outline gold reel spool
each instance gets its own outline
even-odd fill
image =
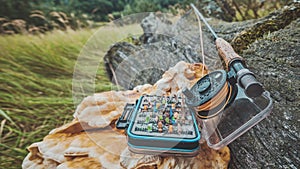
[[[209,101],[202,105],[195,107],[195,109],[197,112],[197,116],[202,119],[210,118],[220,113],[226,106],[229,102],[232,91],[232,87],[226,83],[222,89],[219,94],[214,97]],[[201,115],[200,111],[201,112],[208,112],[206,111],[209,111],[214,112],[205,116]]]
[[[192,87],[190,91],[185,91],[186,98],[186,102],[189,107],[193,107],[193,108],[196,112],[197,116],[202,119],[206,119],[214,116],[221,112],[226,106],[230,101],[232,94],[233,88],[227,81],[227,75],[226,71],[222,70],[218,70],[210,73],[202,78]]]

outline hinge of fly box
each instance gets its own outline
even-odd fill
[[[128,102],[124,108],[123,112],[121,116],[117,121],[116,124],[116,128],[119,129],[123,129],[127,128],[130,122],[131,116],[135,108],[135,104],[130,104]]]

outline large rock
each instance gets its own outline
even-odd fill
[[[232,40],[231,42],[237,51],[241,51],[241,55],[245,58],[249,68],[255,73],[258,79],[270,93],[274,101],[274,107],[270,117],[264,120],[244,135],[239,138],[230,145],[231,153],[231,159],[230,168],[297,168],[300,166],[299,153],[300,148],[298,142],[300,139],[299,131],[300,127],[299,118],[300,120],[300,101],[299,97],[300,93],[300,67],[299,63],[300,57],[300,32],[300,3],[296,2],[261,19],[247,22],[249,24],[237,23],[233,23],[234,27],[229,23],[218,27],[218,32],[223,32],[222,36],[228,40]]]
[[[300,136],[299,132],[300,126],[300,96],[300,61],[300,41],[300,17],[285,28],[269,34],[248,46],[248,49],[243,51],[243,57],[246,58],[249,66],[256,74],[259,80],[270,93],[274,101],[274,107],[271,116],[264,120],[243,136],[238,139],[230,145],[232,152],[231,168],[243,168],[250,165],[251,168],[298,168],[300,165],[299,152],[300,148],[299,144]]]
[[[164,17],[151,14],[143,19],[141,23],[144,33],[139,39],[139,41],[133,44],[126,42],[117,42],[116,44],[112,45],[104,57],[104,61],[107,73],[110,79],[116,84],[121,86],[126,89],[131,89],[135,86],[144,84],[146,83],[153,84],[160,79],[163,73],[180,61],[184,61],[190,63],[198,63],[202,61],[200,42],[200,35],[194,35],[198,28],[197,20],[194,15],[188,14],[180,19],[174,24],[170,26],[170,22]],[[220,63],[214,46],[205,33],[204,36],[204,46],[206,65],[213,69],[219,67]]]
[[[299,151],[300,147],[298,142],[300,137],[299,133],[300,125],[299,121],[300,103],[299,94],[300,96],[300,67],[300,41],[300,2],[294,2],[288,6],[269,15],[260,19],[241,22],[236,22],[230,23],[212,19],[209,21],[215,29],[218,35],[231,43],[241,56],[245,58],[248,66],[256,75],[258,79],[271,94],[271,96],[274,100],[274,107],[271,116],[264,120],[248,132],[230,144],[232,159],[229,168],[297,168],[300,166]],[[179,20],[172,28],[172,39],[182,43],[176,46],[180,49],[190,46],[194,53],[191,62],[201,61],[201,52],[197,19],[192,13],[188,13]],[[210,70],[222,68],[217,55],[213,39],[208,30],[204,28],[204,43],[205,63]],[[154,45],[154,43],[146,43],[139,47],[145,48],[148,44],[148,46]],[[167,60],[168,56],[172,56],[173,51],[169,50],[169,54],[163,58]],[[152,74],[151,79],[157,78],[158,74]],[[184,56],[184,50],[182,50],[178,56]],[[170,41],[166,41],[156,43],[170,43]],[[183,57],[178,57],[179,61]]]

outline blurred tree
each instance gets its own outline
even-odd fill
[[[6,0],[0,0],[0,17],[7,17],[11,19],[28,19],[28,17],[33,6],[38,3],[38,0],[25,0],[19,1],[21,0],[16,1]]]
[[[292,0],[231,0],[232,5],[233,5],[237,12],[237,15],[235,16],[235,20],[241,20],[254,19],[262,17],[273,11],[282,7],[292,2]]]
[[[112,13],[116,11],[122,11],[124,8],[125,4],[124,0],[88,0],[90,1],[84,0],[74,0],[68,5],[73,7],[68,11],[65,12],[82,13],[89,15],[92,20],[97,21],[108,21],[108,14]]]

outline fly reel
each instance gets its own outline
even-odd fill
[[[186,97],[186,103],[189,107],[193,107],[196,113],[199,118],[204,119],[210,118],[218,114],[228,105],[233,101],[237,93],[237,87],[235,84],[231,84],[227,79],[227,74],[225,70],[218,70],[210,73],[206,75],[197,82],[190,90],[186,88],[183,91]]]
[[[249,74],[240,75],[239,73],[235,73],[234,69],[232,69],[228,72],[222,70],[218,70],[211,72],[203,77],[194,84],[190,90],[186,88],[182,90],[182,91],[185,96],[185,104],[190,108],[188,109],[197,116],[201,132],[202,138],[207,142],[208,146],[215,149],[219,149],[227,145],[251,128],[271,113],[272,107],[272,100],[268,91],[252,90],[253,88],[258,89],[259,83],[250,83],[254,81],[248,79]],[[257,97],[250,97],[255,96]]]

